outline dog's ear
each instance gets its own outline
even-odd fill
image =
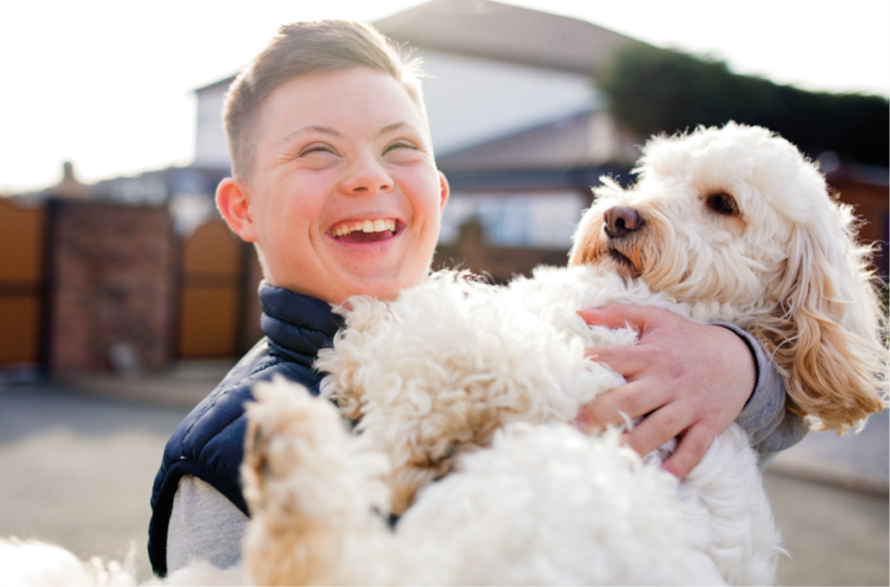
[[[569,254],[569,266],[591,264],[601,253],[602,239],[597,237],[602,229],[603,217],[601,213],[597,214],[594,209],[587,210],[573,235],[573,244]]]
[[[777,315],[758,327],[756,333],[773,355],[776,364],[786,377],[786,389],[795,413],[814,415],[821,421],[817,429],[832,429],[842,432],[862,422],[869,414],[882,411],[886,402],[887,350],[885,346],[886,320],[873,285],[872,272],[868,269],[869,247],[856,247],[851,230],[852,215],[847,207],[832,205],[831,217],[817,227],[794,227],[786,268],[774,292],[778,296]]]

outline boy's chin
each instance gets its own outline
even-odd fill
[[[396,299],[403,288],[390,284],[372,285],[374,284],[366,284],[361,287],[348,290],[341,295],[342,301],[345,301],[351,297],[356,296],[365,296],[372,297],[379,300],[388,301]]]
[[[362,267],[367,271],[355,272],[334,268],[313,280],[300,279],[290,275],[278,280],[266,273],[266,281],[272,285],[284,288],[296,293],[313,297],[335,306],[343,303],[353,296],[366,296],[385,301],[393,300],[398,296],[401,290],[421,284],[429,274],[429,265],[420,268],[404,269]]]
[[[402,290],[421,284],[430,272],[426,270],[415,275],[388,276],[384,277],[378,276],[356,280],[340,292],[341,303],[350,297],[360,295],[372,297],[384,301],[394,300]]]

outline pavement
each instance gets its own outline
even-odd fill
[[[0,536],[38,538],[63,545],[83,558],[95,555],[121,560],[132,547],[142,578],[150,577],[146,546],[151,486],[167,439],[190,409],[219,381],[232,363],[214,361],[181,363],[164,373],[126,378],[103,376],[51,384],[0,374],[0,470],[5,471],[0,484]],[[886,413],[873,417],[864,431],[857,436],[839,437],[832,433],[811,433],[803,442],[778,456],[763,477],[790,556],[780,561],[778,580],[779,585],[890,585],[890,416]]]

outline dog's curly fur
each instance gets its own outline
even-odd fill
[[[583,356],[584,347],[599,343],[634,344],[634,331],[587,327],[575,311],[612,302],[657,305],[697,320],[732,322],[756,336],[785,376],[791,408],[836,431],[854,429],[885,405],[886,351],[881,338],[885,323],[867,267],[869,249],[855,245],[851,210],[830,198],[822,175],[791,144],[763,129],[729,124],[725,128],[700,129],[687,135],[653,138],[645,147],[636,186],[625,190],[607,178],[577,229],[568,269],[544,268],[505,287],[494,287],[455,273],[438,274],[390,302],[353,297],[343,309],[347,325],[315,367],[328,373],[322,388],[361,434],[347,435],[334,406],[282,381],[257,387],[249,413],[248,441],[242,473],[252,517],[244,547],[247,577],[259,584],[485,584],[496,583],[683,584],[772,583],[780,547],[754,454],[743,431],[734,425],[718,438],[699,465],[681,482],[659,469],[659,453],[642,459],[621,444],[617,430],[590,439],[569,425],[580,405],[623,382],[620,376]],[[404,514],[393,532],[382,519],[390,511]]]

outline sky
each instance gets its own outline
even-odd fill
[[[195,105],[194,89],[229,76],[243,69],[283,23],[324,18],[343,18],[373,21],[420,4],[424,0],[253,0],[249,2],[194,0],[113,1],[109,0],[30,0],[0,4],[0,194],[41,189],[60,181],[63,161],[73,161],[79,179],[87,183],[191,162],[194,152]],[[755,75],[812,90],[890,95],[890,3],[886,0],[848,0],[830,3],[807,0],[749,0],[742,2],[683,0],[501,0],[508,3],[582,19],[650,43],[725,60],[734,72]]]

